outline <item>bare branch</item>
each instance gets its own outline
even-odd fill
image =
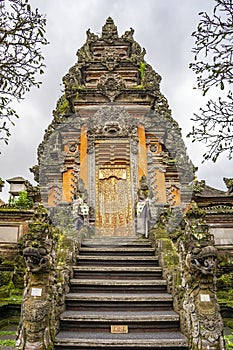
[[[41,47],[49,43],[44,36],[45,30],[46,20],[43,15],[39,14],[38,10],[32,10],[28,0],[4,0],[0,2],[1,17],[0,15],[0,122],[1,120],[0,129],[1,134],[0,139],[6,142],[10,135],[8,124],[11,119],[17,116],[15,111],[10,106],[13,99],[21,100],[26,92],[33,86],[39,87],[41,83],[36,78],[36,74],[44,74],[44,58],[42,54]]]
[[[195,46],[192,51],[194,54],[194,62],[190,64],[190,68],[194,71],[197,76],[197,87],[202,91],[204,96],[210,90],[218,88],[223,91],[226,87],[230,89],[225,100],[219,97],[217,101],[210,99],[207,103],[205,109],[200,108],[200,113],[195,115],[192,119],[195,123],[191,132],[187,135],[192,138],[192,142],[199,141],[206,143],[208,151],[204,155],[204,160],[211,159],[215,162],[221,153],[226,152],[229,159],[232,159],[233,145],[233,102],[231,88],[233,81],[232,61],[233,57],[233,5],[232,0],[215,0],[216,4],[213,10],[212,17],[205,12],[200,14],[201,18],[196,31],[192,35],[195,39]]]

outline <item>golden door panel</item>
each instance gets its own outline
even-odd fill
[[[96,190],[97,194],[96,219],[96,234],[102,236],[128,236],[133,234],[132,202],[131,195],[130,172],[129,166],[122,168],[115,166],[107,168],[97,168]]]

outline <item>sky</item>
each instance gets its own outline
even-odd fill
[[[34,184],[33,175],[28,169],[37,163],[37,147],[42,141],[45,130],[52,121],[52,113],[58,99],[62,94],[62,78],[77,61],[76,52],[85,42],[87,28],[97,34],[101,34],[102,27],[108,16],[112,17],[118,28],[119,37],[131,27],[135,30],[134,38],[147,52],[145,59],[162,77],[161,91],[167,99],[174,119],[179,123],[188,154],[194,164],[198,169],[197,174],[198,180],[205,180],[208,185],[219,189],[226,190],[225,186],[222,180],[223,177],[232,177],[232,162],[222,155],[216,163],[209,161],[202,164],[202,155],[205,151],[205,145],[201,143],[193,143],[185,137],[191,129],[192,124],[191,119],[194,113],[205,105],[205,100],[200,91],[193,89],[196,83],[196,76],[189,68],[189,64],[194,59],[191,50],[194,45],[194,39],[190,34],[196,29],[200,17],[198,13],[204,10],[211,14],[215,3],[213,0],[84,0],[30,0],[31,5],[45,15],[47,19],[46,36],[50,44],[43,48],[46,66],[44,75],[40,77],[42,84],[40,89],[34,88],[25,95],[24,101],[14,104],[20,117],[11,129],[12,134],[8,145],[0,144],[0,177],[5,180],[17,176],[22,176]],[[7,193],[9,189],[6,184],[4,191],[0,194],[0,198],[6,201],[8,197]]]

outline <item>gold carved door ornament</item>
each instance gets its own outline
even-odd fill
[[[102,236],[128,236],[133,234],[133,226],[132,203],[131,194],[130,171],[129,166],[122,168],[115,166],[105,168],[99,168],[97,171],[96,182],[97,197],[96,220],[96,234]]]

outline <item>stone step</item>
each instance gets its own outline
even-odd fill
[[[134,349],[139,350],[167,350],[171,349],[176,350],[188,350],[187,338],[179,332],[161,332],[147,333],[146,337],[144,332],[121,334],[117,334],[97,332],[90,332],[60,332],[56,339],[56,350],[69,350],[73,349],[77,350],[81,350],[85,349],[92,350],[108,349],[115,350],[119,349],[124,350]]]
[[[89,265],[116,266],[158,266],[158,257],[156,256],[126,256],[122,255],[114,256],[115,255],[110,256],[98,255],[100,256],[90,255],[78,255],[77,258],[77,263],[80,265],[86,265],[91,266]]]
[[[110,237],[100,238],[84,239],[82,242],[82,247],[151,247],[151,243],[146,239],[143,238],[139,239],[137,237],[133,236],[132,238],[126,237],[114,237],[108,238]]]
[[[162,293],[142,293],[138,294],[132,293],[116,293],[112,294],[102,293],[93,293],[89,294],[85,293],[68,293],[66,296],[66,310],[76,310],[97,311],[95,310],[103,311],[101,310],[110,311],[144,311],[167,310],[172,310],[172,298],[170,294],[164,292]]]
[[[170,311],[166,311],[161,311],[145,312],[134,311],[128,312],[122,311],[118,311],[114,313],[107,311],[66,311],[62,314],[61,319],[62,321],[66,320],[68,321],[72,320],[77,321],[94,322],[98,321],[103,322],[125,322],[129,323],[130,322],[134,322],[139,320],[143,322],[153,322],[179,321],[179,317],[178,314],[171,310]]]
[[[133,266],[74,266],[73,270],[74,278],[78,279],[82,278],[88,279],[92,279],[93,277],[96,279],[100,279],[104,277],[106,279],[143,279],[162,278],[162,269],[157,266],[155,267]]]
[[[85,239],[82,245],[77,258],[77,264],[73,269],[73,277],[70,281],[70,292],[66,296],[66,311],[62,313],[60,320],[60,330],[55,341],[55,350],[104,350],[166,350],[170,349],[177,350],[188,350],[187,340],[179,330],[179,317],[173,310],[172,296],[167,293],[167,283],[162,277],[162,270],[158,265],[158,258],[147,239],[133,237],[106,237],[100,238]],[[111,332],[111,326],[118,330],[124,329],[126,333],[116,334]]]
[[[73,292],[85,291],[87,293],[99,292],[112,293],[118,293],[119,291],[124,292],[131,292],[135,293],[159,291],[167,291],[167,285],[166,281],[161,279],[145,280],[123,280],[93,279],[70,279],[70,291]]]
[[[112,256],[113,254],[116,256],[120,255],[133,256],[137,255],[138,256],[153,256],[155,255],[155,251],[153,248],[149,247],[126,247],[122,246],[124,247],[104,247],[106,248],[100,247],[81,247],[79,251],[79,254],[84,255],[108,255]]]
[[[155,311],[151,312],[141,311],[132,311],[128,312],[122,311],[118,311],[113,313],[108,311],[75,311],[73,310],[64,312],[61,317],[60,326],[60,331],[90,331],[90,329],[101,332],[109,332],[111,325],[127,325],[129,332],[137,332],[143,330],[143,332],[155,332],[163,330],[170,331],[170,332],[179,330],[179,316],[173,311]]]

